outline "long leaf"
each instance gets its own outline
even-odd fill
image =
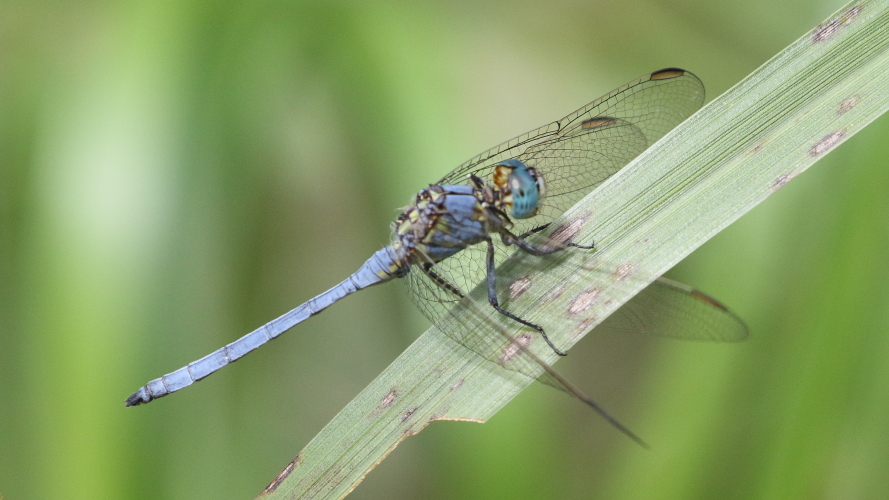
[[[498,271],[505,279],[519,279],[530,287],[508,305],[513,312],[546,326],[557,345],[570,346],[650,282],[884,112],[889,101],[889,1],[851,2],[711,103],[566,213],[563,220],[581,230],[580,238],[595,239],[598,251],[582,258],[587,272],[578,274],[576,262],[566,263],[564,259],[510,259]],[[485,421],[533,381],[524,374],[506,369],[459,346],[433,327],[410,347],[321,431],[267,488],[260,498],[340,498],[353,489],[365,475],[404,439],[437,419]],[[473,328],[484,328],[497,336],[492,317],[456,310]],[[538,352],[548,363],[556,356]],[[483,302],[483,294],[477,290],[472,295]]]

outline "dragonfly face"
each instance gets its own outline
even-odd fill
[[[534,169],[527,166],[522,162],[516,159],[508,159],[499,163],[495,168],[493,182],[503,193],[504,204],[511,207],[511,215],[517,219],[526,219],[537,215],[538,207],[545,194],[545,185],[543,177]]]

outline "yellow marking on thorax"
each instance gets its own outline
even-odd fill
[[[495,169],[492,179],[494,185],[500,188],[505,188],[507,185],[508,177],[512,170],[511,168],[503,165],[498,165]]]
[[[445,196],[445,193],[437,190],[428,190],[430,191],[426,191],[430,194],[430,200],[433,202],[437,202],[437,201]]]
[[[412,227],[411,221],[407,217],[401,221],[395,232],[399,235],[404,235],[409,233]]]

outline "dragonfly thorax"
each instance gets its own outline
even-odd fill
[[[413,204],[405,208],[395,221],[392,247],[398,259],[407,264],[426,264],[440,261],[455,254],[464,248],[489,239],[489,234],[498,232],[510,224],[509,218],[495,207],[503,198],[494,190],[463,185],[433,185],[421,191],[414,197]]]
[[[521,219],[534,216],[544,192],[543,178],[533,169],[516,159],[509,159],[496,164],[490,183],[475,176],[470,176],[470,185],[433,185],[420,191],[398,217],[393,227],[395,239],[392,246],[398,261],[405,265],[438,262],[457,253],[467,247],[490,239],[489,235],[500,233],[512,226],[511,217]]]

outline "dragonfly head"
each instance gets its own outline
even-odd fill
[[[509,159],[501,162],[496,166],[493,178],[494,184],[508,194],[507,204],[511,197],[512,216],[517,219],[523,219],[532,217],[536,215],[539,202],[543,199],[545,192],[544,178],[538,174],[535,169],[527,166],[521,161],[514,159]]]

